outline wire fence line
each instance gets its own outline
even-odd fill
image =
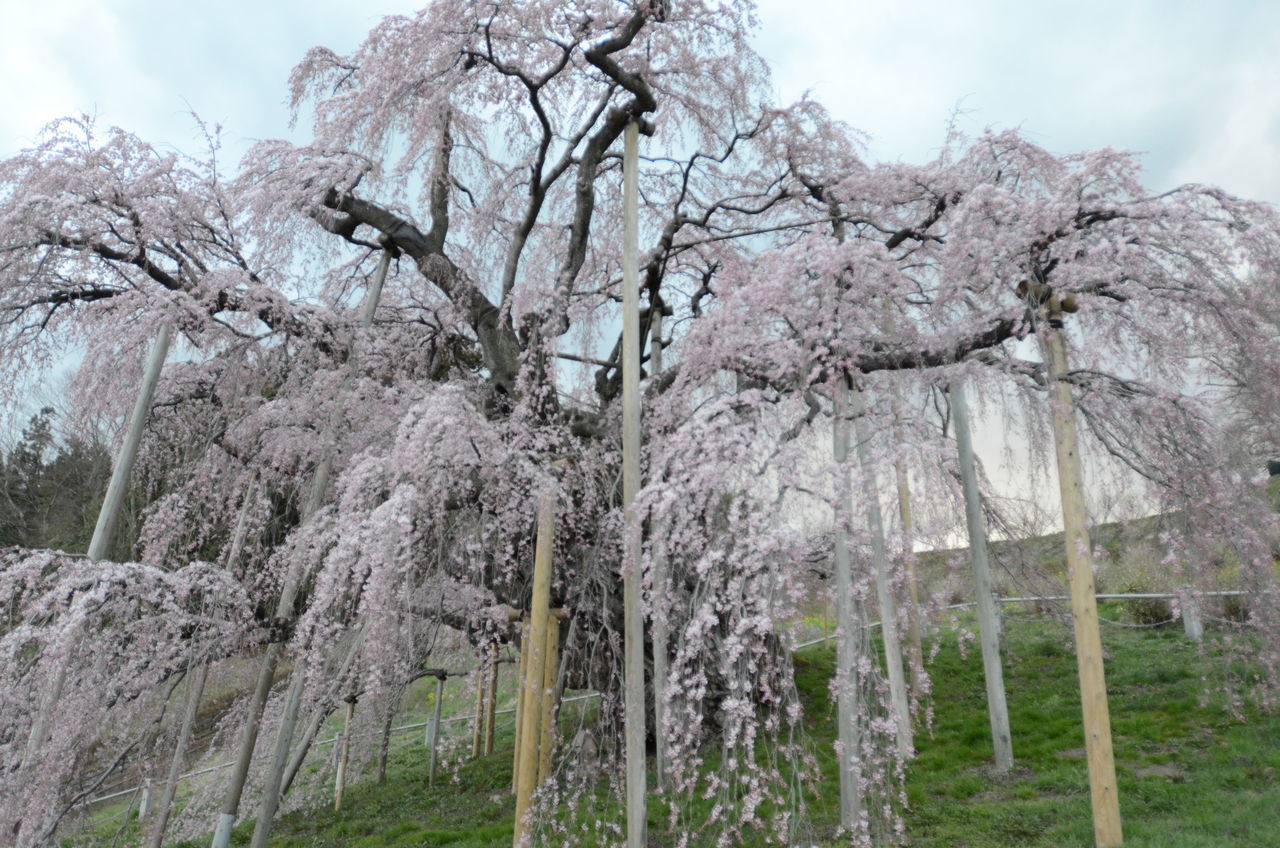
[[[75,808],[90,807],[143,791],[144,783],[98,797],[89,799],[77,804]],[[183,781],[228,768],[234,765],[236,761],[228,761],[188,772],[180,775],[178,780]],[[429,720],[392,727],[390,731],[392,736],[429,727],[433,721]],[[600,697],[600,692],[588,692],[563,698],[560,703],[570,703]],[[476,720],[476,713],[441,718],[440,725]],[[311,748],[317,748],[337,744],[343,736],[339,733],[329,738],[315,741]],[[494,715],[510,715],[517,711],[513,708],[495,710]],[[374,735],[380,731],[372,730],[353,735],[353,738]]]
[[[1095,596],[1099,600],[1174,600],[1185,596],[1178,593],[1099,593]],[[130,795],[135,795],[143,790],[143,784],[134,786],[81,802],[76,808],[90,807]],[[1014,596],[994,599],[999,604],[1034,603],[1068,601],[1071,596],[1063,595],[1045,596]],[[235,761],[229,761],[181,774],[179,780],[187,780],[231,767]],[[393,727],[389,733],[395,735],[430,727],[433,721],[427,720]],[[1241,590],[1199,592],[1196,597],[1236,597],[1252,594]],[[835,632],[791,646],[791,650],[798,650],[832,640],[837,636]],[[1174,622],[1174,617],[1164,621],[1151,624],[1131,624],[1105,619],[1101,620],[1114,625],[1141,628],[1152,628]],[[476,715],[472,713],[440,719],[440,725],[476,720]],[[562,704],[599,697],[599,692],[588,692],[564,698]],[[329,738],[313,742],[313,749],[336,744],[343,738],[340,733]],[[941,609],[947,610],[965,609],[976,605],[976,600],[947,605]],[[1203,619],[1238,626],[1239,622],[1202,615]],[[496,715],[510,715],[516,712],[514,707],[494,711]],[[867,630],[881,626],[878,620],[863,625]],[[372,735],[378,731],[364,731],[360,736]]]
[[[1170,600],[1183,598],[1185,594],[1173,593],[1099,593],[1094,596],[1099,600]],[[1033,603],[1071,600],[1069,595],[1053,595],[1049,596],[1025,596],[997,597],[993,600],[998,604]],[[1240,590],[1226,590],[1196,593],[1195,597],[1233,597],[1254,594]],[[791,646],[791,650],[798,650],[832,640],[837,636],[835,632]],[[1161,626],[1173,622],[1174,618],[1154,624],[1138,625],[1106,619],[1099,620],[1120,626],[1147,628]],[[967,601],[944,606],[941,610],[953,610],[970,608],[976,605],[977,601]],[[1206,616],[1202,612],[1201,617],[1207,620],[1240,626],[1238,622]],[[881,622],[877,620],[863,625],[864,629],[873,629],[880,626]]]

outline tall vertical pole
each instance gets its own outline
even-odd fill
[[[989,717],[997,773],[1007,772],[1012,766],[1013,758],[1010,728],[1000,653],[996,606],[994,600],[985,526],[980,492],[978,488],[975,458],[963,384],[957,381],[950,384],[948,390],[955,429],[974,579]]]
[[[875,571],[877,596],[881,620],[881,629],[892,705],[897,725],[897,740],[900,755],[905,758],[911,755],[913,748],[912,731],[903,661],[897,623],[897,608],[891,592],[892,575],[888,556],[876,482],[875,467],[870,454],[870,434],[865,415],[867,408],[861,391],[855,393],[855,429],[859,462],[862,473],[867,522],[871,538],[872,558]]]
[[[213,836],[212,848],[228,848],[261,723],[261,717],[283,650],[282,643],[274,642],[268,648],[259,671],[259,680],[240,742],[240,749]],[[265,846],[279,801],[279,796],[289,759],[288,752],[291,742],[303,685],[300,669],[295,669],[277,738],[276,753],[269,771],[255,826],[254,846]],[[332,426],[326,428],[324,449],[302,511],[304,521],[322,505],[332,467]],[[393,245],[385,244],[362,310],[362,325],[368,328],[371,324],[394,251]],[[276,619],[292,620],[294,606],[304,575],[301,563],[295,562],[286,575],[277,606]]]
[[[356,702],[354,695],[349,695],[346,700],[346,705],[343,729],[339,744],[338,762],[335,775],[334,806],[335,811],[341,811],[345,791],[346,775],[348,767],[350,750],[350,739],[354,717]]]
[[[1088,769],[1096,845],[1100,848],[1111,848],[1123,843],[1100,634],[1093,577],[1093,563],[1087,523],[1073,399],[1068,378],[1069,371],[1060,313],[1055,313],[1041,329],[1049,366],[1051,403],[1064,525],[1064,534],[1075,636]]]
[[[646,807],[644,645],[643,619],[640,604],[640,525],[633,506],[639,487],[640,450],[639,356],[640,352],[638,255],[638,123],[633,119],[625,130],[623,204],[624,208],[623,249],[623,344],[622,358],[623,406],[624,616],[625,691],[624,698],[627,822],[627,848],[643,848],[646,844]]]
[[[142,386],[134,405],[121,451],[114,466],[112,475],[87,553],[88,558],[95,561],[105,559],[110,549],[118,523],[118,519],[158,380],[170,346],[172,330],[168,323],[160,327],[145,369]]]
[[[525,681],[529,658],[531,628],[527,617],[521,625],[520,632],[521,639],[516,680],[516,700],[514,718],[514,745],[512,779],[512,792],[517,793],[520,770],[520,759],[522,748],[523,716],[525,709]]]
[[[485,732],[484,720],[485,716],[485,696],[487,680],[486,663],[482,654],[480,663],[475,671],[475,711],[472,726],[472,758],[479,757],[483,749],[483,743]]]
[[[664,696],[668,675],[669,625],[666,618],[665,599],[668,567],[666,545],[666,529],[662,522],[656,522],[653,529],[652,595],[655,612],[651,624],[653,648],[653,679],[655,758],[656,779],[659,785],[665,784],[667,771],[667,749],[665,731],[665,718],[666,714]],[[659,302],[651,304],[650,321],[650,375],[655,378],[661,373],[663,360],[662,313]]]
[[[559,618],[553,615],[548,617],[545,650],[544,672],[542,682],[541,725],[539,747],[539,764],[537,782],[539,786],[550,777],[555,735],[556,709],[556,678],[558,670],[559,638]]]
[[[845,378],[839,378],[833,390],[833,456],[837,469],[835,488],[834,554],[836,583],[837,633],[837,668],[836,672],[839,776],[841,826],[849,832],[857,828],[862,815],[861,792],[861,765],[858,750],[860,742],[857,691],[861,677],[857,667],[859,659],[854,649],[855,641],[862,631],[854,615],[854,596],[848,535],[848,511],[851,504],[851,479],[849,463],[849,391]]]
[[[430,752],[429,756],[428,785],[433,787],[437,761],[437,752],[440,733],[442,705],[446,676],[441,672],[437,677],[433,715],[429,730],[429,738],[428,745]]]
[[[548,489],[539,498],[537,538],[531,604],[528,654],[521,683],[520,750],[518,756],[518,767],[513,848],[527,848],[529,832],[528,812],[536,785],[539,764],[538,745],[540,738],[541,706],[548,621],[555,518],[555,493]]]
[[[87,553],[88,558],[93,561],[105,559],[110,550],[124,498],[156,387],[170,346],[172,328],[167,323],[161,325],[144,370],[143,381],[130,416],[122,449],[114,464],[107,492],[99,512],[93,535]],[[24,765],[34,762],[48,738],[50,720],[65,687],[68,666],[65,660],[59,667],[55,677],[38,711],[29,733],[23,760]]]
[[[496,732],[496,708],[498,673],[498,642],[495,638],[489,643],[488,684],[485,711],[485,721],[486,731],[483,754],[489,755],[493,754]]]

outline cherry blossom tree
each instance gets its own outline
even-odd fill
[[[29,726],[30,692],[60,664],[74,663],[78,699],[59,712],[57,738],[82,755],[107,716],[127,726],[195,656],[211,662],[268,644],[281,645],[303,680],[301,710],[331,710],[339,688],[390,704],[399,684],[419,671],[439,630],[516,639],[506,613],[526,606],[537,494],[551,491],[558,507],[553,604],[572,611],[564,647],[566,683],[604,692],[606,745],[617,744],[622,661],[620,455],[621,133],[633,119],[644,123],[640,234],[645,358],[662,348],[663,367],[644,374],[649,483],[637,498],[647,524],[646,563],[668,563],[650,582],[646,613],[674,633],[662,726],[673,788],[718,799],[707,822],[677,802],[672,824],[734,837],[762,825],[783,844],[804,831],[789,788],[812,779],[817,765],[803,740],[783,622],[797,615],[810,574],[797,512],[821,508],[849,523],[855,542],[870,541],[851,519],[878,499],[875,484],[839,496],[838,470],[821,450],[838,384],[862,392],[869,461],[859,474],[890,477],[895,459],[915,459],[915,473],[954,511],[955,487],[932,420],[913,403],[954,378],[1027,413],[1030,439],[1045,440],[1045,369],[1028,350],[1049,305],[1074,300],[1072,383],[1088,433],[1190,517],[1211,509],[1229,467],[1211,446],[1220,423],[1202,386],[1233,363],[1236,384],[1255,387],[1276,373],[1276,327],[1254,313],[1251,294],[1275,279],[1278,229],[1273,210],[1194,185],[1153,197],[1140,186],[1134,157],[1107,150],[1059,158],[1011,133],[951,140],[934,163],[869,165],[858,156],[857,136],[808,100],[785,108],[769,103],[767,69],[749,47],[750,9],[740,3],[436,2],[414,16],[386,18],[350,56],[313,48],[290,78],[294,110],[312,119],[311,143],[260,142],[227,177],[213,130],[206,155],[189,160],[84,120],[56,123],[36,146],[0,166],[0,369],[36,366],[79,344],[87,351],[75,388],[83,409],[118,415],[129,405],[135,362],[158,326],[173,325],[185,352],[167,368],[138,472],[149,505],[136,565],[86,566],[56,555],[12,553],[0,577],[17,585],[0,668],[0,704],[8,727]],[[903,763],[885,685],[859,630],[835,684],[858,702],[856,744],[869,800],[849,831],[855,843],[893,838]],[[0,803],[22,844],[38,844],[76,792],[79,759]],[[587,816],[594,775],[564,769],[540,800]],[[100,645],[71,657],[57,647],[98,601]],[[371,326],[361,326],[357,303],[382,258],[391,268]],[[1262,518],[1245,540],[1252,580],[1266,582]],[[6,787],[20,785],[30,769],[6,737],[0,767]],[[870,562],[858,555],[852,591],[861,606],[874,588]],[[125,673],[131,695],[106,703],[86,693]],[[247,529],[242,552],[226,557],[239,515]],[[129,632],[142,621],[158,635],[145,649]],[[707,745],[720,747],[719,771],[705,768]],[[565,825],[544,816],[543,835]]]

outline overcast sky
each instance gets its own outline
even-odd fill
[[[1188,181],[1216,183],[1237,194],[1280,203],[1280,4],[1263,0],[1208,3],[1190,0],[1077,0],[1069,5],[1021,0],[980,0],[898,3],[839,0],[765,0],[760,6],[760,48],[774,68],[780,97],[788,101],[808,90],[838,117],[871,135],[872,158],[924,161],[941,142],[950,113],[959,108],[965,129],[1017,127],[1057,153],[1106,146],[1145,152],[1149,186],[1157,190]],[[284,96],[287,73],[306,48],[318,44],[349,51],[381,15],[413,11],[416,0],[211,0],[197,5],[165,0],[44,0],[7,3],[0,35],[0,153],[11,153],[29,143],[44,122],[66,114],[92,113],[150,139],[193,151],[198,147],[187,110],[224,125],[232,145],[288,133]]]
[[[1160,191],[1184,182],[1214,183],[1238,195],[1280,203],[1280,3],[1263,0],[1076,0],[1070,4],[1008,0],[917,0],[911,3],[838,0],[766,0],[760,4],[759,48],[774,68],[779,98],[788,102],[808,91],[839,118],[869,134],[872,159],[926,161],[940,145],[951,113],[959,109],[964,130],[1016,127],[1058,154],[1105,146],[1144,152],[1148,187]],[[90,113],[150,140],[195,152],[200,146],[188,110],[223,126],[233,155],[257,138],[287,136],[286,75],[308,47],[321,43],[340,52],[351,50],[381,15],[411,12],[418,0],[212,0],[192,5],[163,0],[9,0],[0,30],[0,155],[9,155],[32,141],[43,124],[60,116]]]

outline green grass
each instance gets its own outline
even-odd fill
[[[1074,661],[1067,627],[1052,621],[1017,621],[1007,623],[1005,668],[1016,763],[1012,774],[993,775],[980,658],[974,646],[963,659],[949,635],[932,665],[934,726],[917,732],[918,757],[908,769],[907,844],[924,848],[1025,848],[1093,845],[1092,829]],[[1246,710],[1243,723],[1231,717],[1205,686],[1224,674],[1225,661],[1185,643],[1180,629],[1132,630],[1107,626],[1104,633],[1111,712],[1125,842],[1131,848],[1219,848],[1223,846],[1280,846],[1280,720]],[[386,786],[360,784],[349,787],[342,813],[325,808],[282,817],[273,830],[272,848],[417,848],[421,846],[503,846],[511,841],[510,736],[499,738],[498,754],[469,763],[427,788],[421,744],[395,749]],[[807,722],[827,778],[827,790],[807,802],[817,836],[832,834],[838,815],[831,747],[833,710],[826,692],[834,654],[829,646],[817,646],[797,655],[797,685],[807,704]],[[659,811],[650,814],[650,846],[675,844]],[[252,821],[238,827],[233,845],[248,845]],[[208,840],[195,840],[181,848],[203,848]]]

